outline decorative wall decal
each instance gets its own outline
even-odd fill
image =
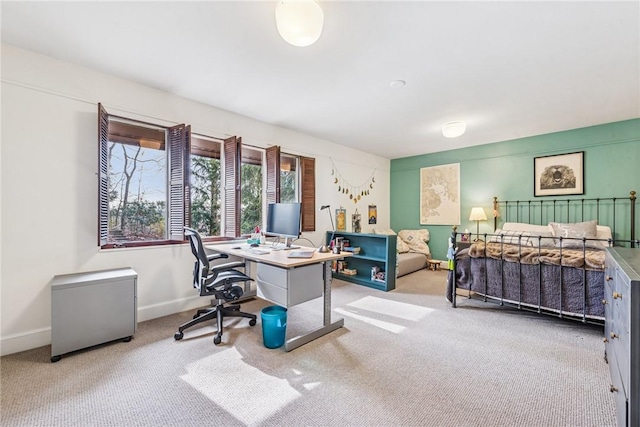
[[[355,204],[363,197],[369,195],[375,181],[375,168],[369,177],[361,184],[355,185],[347,181],[340,172],[331,158],[332,166],[332,171],[331,173],[334,178],[333,181],[337,186],[337,191],[346,195],[349,195],[349,199]]]

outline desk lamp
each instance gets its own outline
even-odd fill
[[[335,228],[331,214],[330,207],[330,205],[322,205],[320,209],[321,211],[326,209],[330,217],[332,228],[332,236],[331,234],[330,242],[334,239]],[[318,248],[318,252],[323,253],[327,253],[331,251],[327,245],[322,245]]]
[[[469,218],[470,221],[476,221],[477,225],[476,239],[473,241],[479,241],[479,221],[483,221],[488,219],[487,218],[486,213],[482,207],[473,207]]]

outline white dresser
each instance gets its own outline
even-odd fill
[[[607,248],[605,267],[604,305],[605,309],[605,353],[608,361],[611,378],[610,392],[614,393],[615,398],[618,426],[640,426],[640,266],[640,249],[622,248]]]

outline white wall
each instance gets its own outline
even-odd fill
[[[357,207],[363,218],[363,233],[372,230],[365,220],[368,203],[378,206],[378,227],[389,228],[389,160],[286,129],[274,126],[78,66],[2,44],[2,137],[0,149],[1,170],[0,263],[1,355],[50,344],[51,334],[50,283],[54,275],[129,266],[138,272],[138,320],[143,321],[203,305],[191,286],[192,255],[187,245],[132,249],[100,250],[97,244],[97,102],[103,103],[109,112],[162,124],[191,123],[193,132],[218,137],[237,135],[243,137],[243,143],[260,147],[280,145],[284,151],[316,158],[316,205],[346,206],[348,219]],[[349,184],[360,185],[375,171],[376,184],[369,195],[356,205],[337,190],[333,182],[331,158]],[[305,233],[304,237],[319,245],[325,231],[332,227],[326,212],[317,212],[315,233]]]

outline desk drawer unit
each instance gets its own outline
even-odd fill
[[[120,339],[129,341],[135,332],[137,324],[137,273],[129,268],[116,269],[54,276],[51,285],[52,316],[51,361],[56,363],[63,354]]]
[[[288,307],[320,297],[323,293],[323,264],[319,263],[298,267],[288,269],[260,263],[257,266],[257,296],[284,307]]]

